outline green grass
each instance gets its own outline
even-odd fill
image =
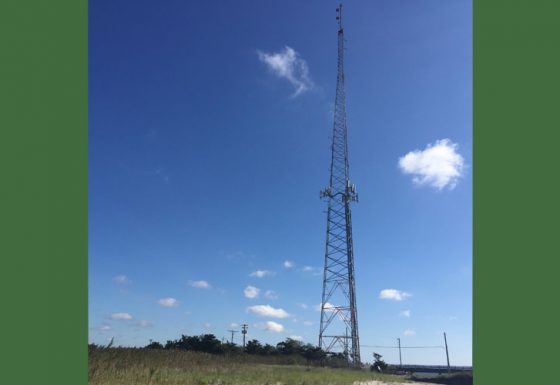
[[[89,385],[157,385],[162,384],[185,385],[274,385],[278,384],[287,385],[350,385],[357,381],[365,381],[376,380],[398,382],[406,382],[403,377],[373,373],[367,370],[357,370],[342,368],[322,368],[298,364],[288,365],[290,357],[260,357],[244,355],[231,357],[186,351],[156,350],[124,348],[114,348],[110,349],[92,349],[89,353]]]

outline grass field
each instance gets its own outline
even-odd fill
[[[373,373],[366,370],[357,370],[342,368],[325,368],[303,365],[298,361],[290,361],[290,357],[258,357],[245,355],[232,357],[185,351],[121,348],[97,349],[89,351],[89,385],[157,385],[161,384],[186,385],[205,385],[209,384],[222,385],[329,385],[350,385],[357,381],[370,381],[374,380],[396,382],[406,382],[403,377]]]

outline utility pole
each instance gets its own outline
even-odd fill
[[[401,343],[400,338],[397,338],[398,342],[399,356],[399,361],[400,365],[399,365],[402,369],[402,364],[401,347]]]
[[[228,330],[228,332],[231,332],[231,344],[234,344],[234,333],[235,333],[239,332],[235,330]]]
[[[351,361],[349,359],[348,341],[348,328],[346,328],[345,335],[345,341],[344,339],[345,344],[344,351],[344,355],[347,361],[348,366],[350,366]]]
[[[243,348],[245,348],[246,342],[246,336],[248,328],[248,325],[246,324],[242,324],[242,328],[243,342]]]
[[[345,88],[344,59],[344,32],[342,20],[342,4],[337,8],[338,42],[337,76],[331,151],[330,177],[329,185],[320,192],[320,198],[325,199],[328,204],[325,255],[319,338],[319,347],[326,352],[349,351],[348,362],[354,366],[361,366],[356,299],[351,213],[350,204],[358,200],[355,185],[350,182],[349,172],[346,107]],[[346,333],[346,327],[350,333]]]
[[[447,341],[446,337],[446,333],[444,331],[443,335],[444,334],[445,347],[446,351],[447,363],[448,373],[450,373],[450,366],[449,357]]]

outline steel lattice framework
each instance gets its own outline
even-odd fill
[[[357,201],[356,187],[350,183],[349,173],[344,68],[344,32],[342,24],[342,5],[337,8],[338,32],[338,63],[336,95],[335,100],[333,133],[331,150],[330,183],[320,194],[321,198],[325,198],[328,203],[325,257],[319,341],[319,347],[328,352],[342,352],[352,365],[361,365],[360,356],[357,313],[354,274],[354,264],[350,202]]]

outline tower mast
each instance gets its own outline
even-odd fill
[[[354,184],[350,183],[349,174],[344,66],[344,32],[342,20],[342,4],[337,9],[338,39],[337,83],[335,101],[333,132],[331,149],[330,184],[320,193],[320,197],[326,199],[328,203],[325,257],[319,340],[319,347],[328,352],[344,353],[350,364],[357,366],[361,363],[360,356],[355,288],[351,214],[350,203],[359,199]]]

